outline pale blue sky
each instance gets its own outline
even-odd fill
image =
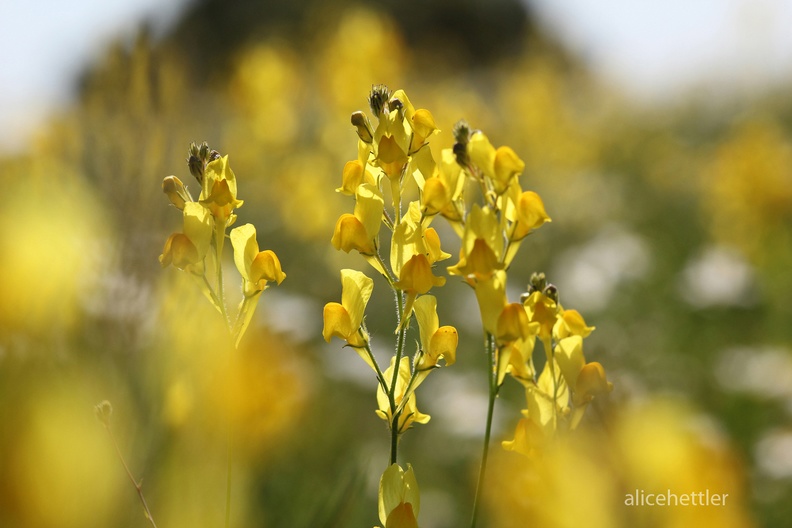
[[[636,99],[649,102],[667,100],[693,89],[737,93],[789,79],[792,72],[792,0],[526,0],[537,7],[541,19],[561,35],[563,40],[609,82]],[[163,24],[167,23],[187,0],[0,0],[5,22],[0,38],[0,52],[4,58],[0,74],[0,151],[24,147],[28,136],[48,113],[69,101],[74,78],[80,66],[93,57],[119,32],[130,32],[144,17],[153,16]]]

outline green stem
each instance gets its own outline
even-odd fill
[[[399,433],[398,428],[398,419],[397,406],[395,400],[396,385],[398,380],[400,364],[403,354],[404,344],[406,333],[406,327],[402,327],[399,331],[398,335],[396,353],[389,393],[389,399],[393,420],[391,424],[391,445],[390,464],[397,463],[398,437]],[[401,291],[395,290],[397,309],[397,322],[400,326],[404,303],[403,295]]]
[[[480,502],[486,471],[488,457],[495,400],[497,396],[499,388],[497,382],[497,369],[495,357],[495,349],[493,336],[487,332],[486,350],[488,358],[488,375],[489,393],[487,415],[484,440],[482,454],[482,459],[477,484],[471,521],[471,528],[475,528],[478,515]]]
[[[149,521],[153,528],[157,528],[156,524],[148,506],[142,490],[142,485],[136,480],[128,466],[122,454],[117,441],[109,425],[105,425],[106,430],[111,439],[117,455],[123,466],[129,479],[135,488],[142,505],[146,517]]]

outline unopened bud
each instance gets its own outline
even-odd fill
[[[210,150],[207,142],[205,140],[201,145],[199,151],[199,156],[198,154],[199,159],[200,159],[205,162],[207,161],[210,153]]]
[[[369,104],[373,114],[378,118],[382,114],[391,95],[389,90],[386,85],[381,84],[373,86],[368,99]]]
[[[373,133],[371,125],[366,115],[362,111],[357,111],[352,114],[351,119],[352,125],[356,127],[359,138],[366,143],[371,144],[373,140]]]
[[[543,294],[550,299],[555,303],[558,304],[559,300],[559,294],[556,286],[552,284],[548,284],[544,289]]]
[[[535,291],[543,291],[547,285],[545,274],[541,272],[536,272],[531,275],[530,282],[528,289],[529,294]]]
[[[97,418],[106,427],[110,427],[110,418],[113,411],[112,406],[109,401],[105,400],[100,403],[96,405],[94,410]]]
[[[453,152],[457,162],[462,168],[467,167],[470,163],[469,156],[467,150],[467,146],[471,132],[469,124],[463,119],[460,119],[453,127],[452,132],[456,142],[453,146]]]
[[[183,210],[185,203],[193,201],[189,193],[179,178],[172,175],[164,178],[162,185],[163,191],[174,206],[180,210]]]
[[[190,173],[195,177],[199,184],[202,184],[203,180],[204,172],[204,162],[196,155],[190,155],[187,161],[186,159]]]

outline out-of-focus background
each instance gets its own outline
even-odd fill
[[[521,184],[540,193],[553,220],[525,242],[509,277],[514,301],[534,271],[545,271],[567,308],[577,308],[597,329],[586,342],[588,359],[602,362],[616,389],[597,405],[571,448],[546,459],[544,468],[523,469],[517,455],[496,450],[485,513],[487,526],[783,526],[792,516],[792,69],[791,7],[780,0],[681,2],[471,0],[102,2],[16,2],[4,8],[5,27],[0,36],[0,157],[3,199],[0,217],[0,525],[10,527],[145,526],[142,511],[92,407],[103,399],[112,401],[114,432],[161,528],[221,525],[224,513],[227,430],[233,432],[235,526],[373,526],[376,522],[376,490],[389,448],[384,422],[375,416],[375,381],[355,353],[321,339],[322,305],[340,298],[339,268],[366,269],[362,259],[337,253],[329,243],[334,222],[353,205],[336,192],[344,163],[358,155],[349,114],[364,107],[372,83],[405,89],[416,107],[429,108],[442,132],[431,139],[435,152],[452,145],[451,127],[461,117],[485,131],[495,145],[508,144],[527,162]],[[277,251],[288,279],[265,294],[232,368],[222,322],[187,277],[156,261],[168,234],[181,228],[180,216],[161,192],[161,178],[174,173],[195,190],[184,160],[190,141],[205,141],[230,158],[244,203],[239,222],[256,224],[260,246]],[[438,295],[441,323],[457,325],[462,339],[457,364],[432,375],[419,392],[420,409],[434,418],[403,437],[402,458],[413,463],[422,492],[421,527],[463,527],[472,503],[486,403],[484,364],[475,298],[466,287],[451,279]],[[731,492],[730,508],[653,509],[622,507],[625,490],[653,486],[660,490]],[[384,358],[394,317],[384,283],[377,283],[368,320]],[[497,408],[495,439],[510,439],[524,401],[519,388],[508,385]],[[441,229],[445,249],[456,255],[455,236]]]

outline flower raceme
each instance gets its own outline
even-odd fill
[[[361,111],[353,113],[351,120],[357,135],[357,158],[347,162],[342,171],[341,186],[335,190],[354,199],[354,212],[342,214],[336,223],[331,239],[334,249],[349,253],[355,250],[386,281],[395,301],[395,350],[387,368],[380,368],[372,349],[373,344],[365,324],[365,310],[373,292],[373,280],[360,271],[349,269],[341,270],[342,291],[341,302],[327,302],[323,312],[323,338],[330,343],[334,335],[354,349],[373,370],[377,377],[376,414],[386,422],[390,433],[390,460],[380,488],[380,520],[385,528],[409,528],[417,526],[418,493],[411,467],[405,472],[397,465],[399,438],[414,425],[427,423],[431,417],[418,411],[416,391],[432,371],[455,363],[458,334],[454,327],[440,325],[436,298],[429,292],[445,284],[446,279],[435,272],[435,264],[452,256],[442,250],[440,236],[430,224],[434,215],[441,213],[459,219],[450,200],[460,198],[459,167],[437,167],[426,142],[439,131],[429,110],[415,108],[403,90],[392,92],[382,85],[373,87],[369,98],[372,120]],[[430,212],[420,199],[405,204],[406,187],[414,185],[421,189],[430,177],[454,190],[447,192],[437,187],[449,200],[438,197],[433,203],[439,208]],[[413,314],[417,322],[417,351],[412,359],[406,351]],[[380,244],[382,225],[389,231],[389,243]]]
[[[200,147],[191,143],[187,162],[189,169],[201,187],[199,198],[195,201],[186,187],[177,176],[169,176],[164,179],[162,187],[171,204],[182,212],[183,222],[183,232],[171,234],[167,240],[159,259],[163,267],[171,265],[195,277],[202,291],[229,324],[226,313],[221,262],[226,230],[236,222],[235,210],[243,205],[243,201],[237,198],[237,180],[229,164],[228,156],[222,156],[203,143]],[[234,252],[234,261],[242,279],[243,300],[239,307],[235,323],[229,327],[237,345],[250,322],[260,295],[271,283],[280,284],[286,277],[276,254],[270,250],[260,251],[256,237],[256,229],[251,223],[232,229],[230,237]],[[207,276],[207,263],[210,253],[210,248],[214,248],[213,265],[216,278],[212,285]]]

